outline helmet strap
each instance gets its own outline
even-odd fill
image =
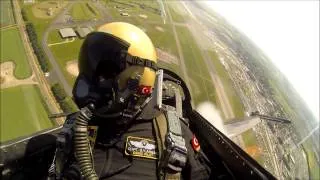
[[[126,51],[121,51],[120,54],[120,63],[119,65],[121,69],[125,69],[126,68],[126,64],[139,66],[146,67],[153,69],[155,71],[159,70],[155,62],[151,60],[143,58],[137,56],[133,56]]]

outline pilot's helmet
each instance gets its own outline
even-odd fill
[[[79,76],[84,76],[87,81],[88,81],[99,90],[99,92],[107,91],[111,89],[115,97],[115,101],[123,102],[128,100],[129,97],[141,102],[142,101],[151,94],[155,81],[157,66],[157,57],[155,48],[149,37],[145,33],[143,30],[131,24],[122,22],[115,22],[101,25],[96,32],[88,34],[81,48],[79,60]]]

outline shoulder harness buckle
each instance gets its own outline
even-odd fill
[[[185,166],[187,161],[187,149],[185,144],[185,140],[183,137],[181,128],[180,119],[182,119],[182,110],[181,97],[178,91],[175,91],[176,101],[176,107],[174,107],[162,104],[163,75],[163,71],[159,70],[157,73],[155,92],[156,97],[156,108],[162,111],[160,115],[155,118],[153,122],[157,140],[158,147],[159,161],[158,168],[159,166],[158,172],[160,179],[164,179],[179,180],[182,170]]]
[[[174,108],[167,106],[167,111],[165,111],[166,117],[168,124],[168,131],[165,137],[165,144],[166,148],[165,148],[163,156],[161,160],[160,166],[163,168],[168,168],[174,171],[179,172],[180,172],[185,165],[187,160],[187,149],[185,145],[185,141],[182,135],[180,123],[180,121]]]

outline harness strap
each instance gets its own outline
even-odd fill
[[[161,113],[159,116],[154,119],[153,124],[155,130],[158,147],[159,160],[158,165],[158,175],[161,180],[180,180],[182,168],[185,166],[187,157],[187,150],[185,146],[185,142],[183,136],[182,138],[180,122],[177,116],[173,117],[175,111],[171,107],[167,107],[165,113]]]
[[[155,131],[156,135],[156,139],[158,147],[158,154],[159,156],[158,167],[162,166],[160,165],[163,160],[163,153],[165,152],[166,148],[165,144],[165,140],[167,132],[167,123],[165,115],[162,112],[158,117],[153,120],[153,124]],[[180,172],[172,173],[165,173],[162,168],[157,168],[157,173],[161,180],[180,180]]]
[[[153,125],[155,130],[157,143],[158,147],[159,155],[159,159],[162,155],[163,150],[165,150],[165,136],[167,132],[167,123],[165,117],[163,113],[161,113],[158,117],[153,120]]]

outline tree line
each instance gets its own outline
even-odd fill
[[[24,21],[27,22],[28,20],[25,9],[21,9],[21,14]]]
[[[24,8],[23,10],[22,8],[21,12],[23,20],[26,22],[26,30],[28,35],[34,52],[37,57],[38,60],[41,68],[43,72],[48,72],[50,68],[47,58],[43,50],[39,44],[38,37],[33,23],[28,23],[28,17]],[[52,85],[51,90],[53,93],[62,110],[66,113],[68,113],[73,112],[77,110],[77,108],[72,99],[68,96],[64,90],[60,85],[61,84],[55,83],[57,84]]]
[[[15,10],[14,5],[12,0],[10,2],[10,4],[13,12]],[[16,13],[12,12],[14,13],[12,13],[14,18],[15,24],[17,22],[16,17]]]
[[[95,15],[99,15],[97,13],[89,3],[86,3],[86,5],[91,12]]]
[[[32,23],[27,23],[26,25],[26,29],[32,46],[35,54],[36,55],[39,62],[41,68],[43,72],[48,72],[49,70],[49,64],[47,59],[42,48],[39,46],[38,39],[34,26]]]
[[[77,108],[72,99],[69,97],[67,95],[63,88],[59,85],[61,84],[55,83],[51,88],[51,89],[63,112],[68,113],[73,112],[77,110]]]
[[[31,23],[27,23],[26,26],[26,30],[28,35],[34,52],[37,58],[41,68],[43,72],[48,72],[50,68],[49,65],[47,58],[44,53],[43,49],[39,46],[37,33],[36,32],[34,25]],[[21,12],[22,17],[25,22],[28,22],[28,18],[25,9],[22,9]]]
[[[73,112],[77,110],[77,108],[72,99],[66,95],[66,93],[62,87],[61,88],[60,84],[56,83],[51,88],[51,90],[56,99],[60,106],[63,111],[64,112],[68,113]],[[33,24],[27,24],[26,28],[35,53],[39,61],[42,71],[47,72],[48,72],[49,68],[49,65],[47,59],[46,59],[43,51],[38,45],[35,32],[34,29]]]

